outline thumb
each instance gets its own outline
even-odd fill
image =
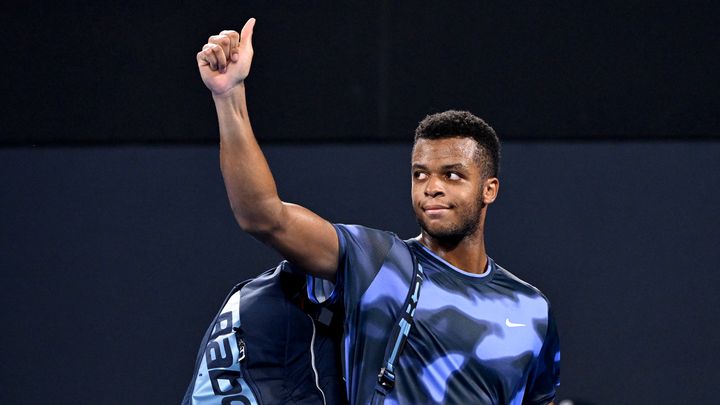
[[[240,43],[242,47],[249,46],[252,50],[252,36],[254,27],[256,20],[255,18],[250,18],[245,24],[241,30],[240,39]]]

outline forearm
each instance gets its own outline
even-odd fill
[[[217,112],[220,135],[220,156],[221,168],[230,204],[237,221],[244,230],[259,236],[272,232],[278,226],[283,209],[283,205],[278,196],[276,186],[267,162],[254,136],[248,115],[244,83],[240,83],[224,95],[213,95]]]

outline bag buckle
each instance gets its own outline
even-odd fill
[[[238,362],[242,362],[245,358],[246,356],[245,349],[246,351],[246,346],[244,340],[238,337],[237,340],[237,345],[239,354],[238,358]]]
[[[383,367],[378,375],[378,382],[380,386],[387,390],[392,390],[394,386],[395,382],[395,374],[387,368]]]

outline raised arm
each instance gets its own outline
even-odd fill
[[[338,263],[339,248],[335,230],[329,222],[303,207],[281,201],[277,193],[276,186],[267,162],[255,139],[248,115],[244,82],[249,73],[253,56],[252,37],[255,19],[249,19],[239,34],[235,31],[223,31],[218,35],[212,36],[196,56],[202,80],[212,93],[218,116],[220,135],[220,154],[221,168],[229,200],[235,217],[241,228],[272,247],[288,260],[310,274],[333,280]]]

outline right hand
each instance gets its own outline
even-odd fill
[[[255,19],[251,18],[245,23],[239,35],[236,31],[228,30],[223,31],[218,35],[211,36],[196,57],[201,77],[204,83],[214,95],[222,95],[228,92],[243,81],[248,76],[253,56],[252,37]]]

